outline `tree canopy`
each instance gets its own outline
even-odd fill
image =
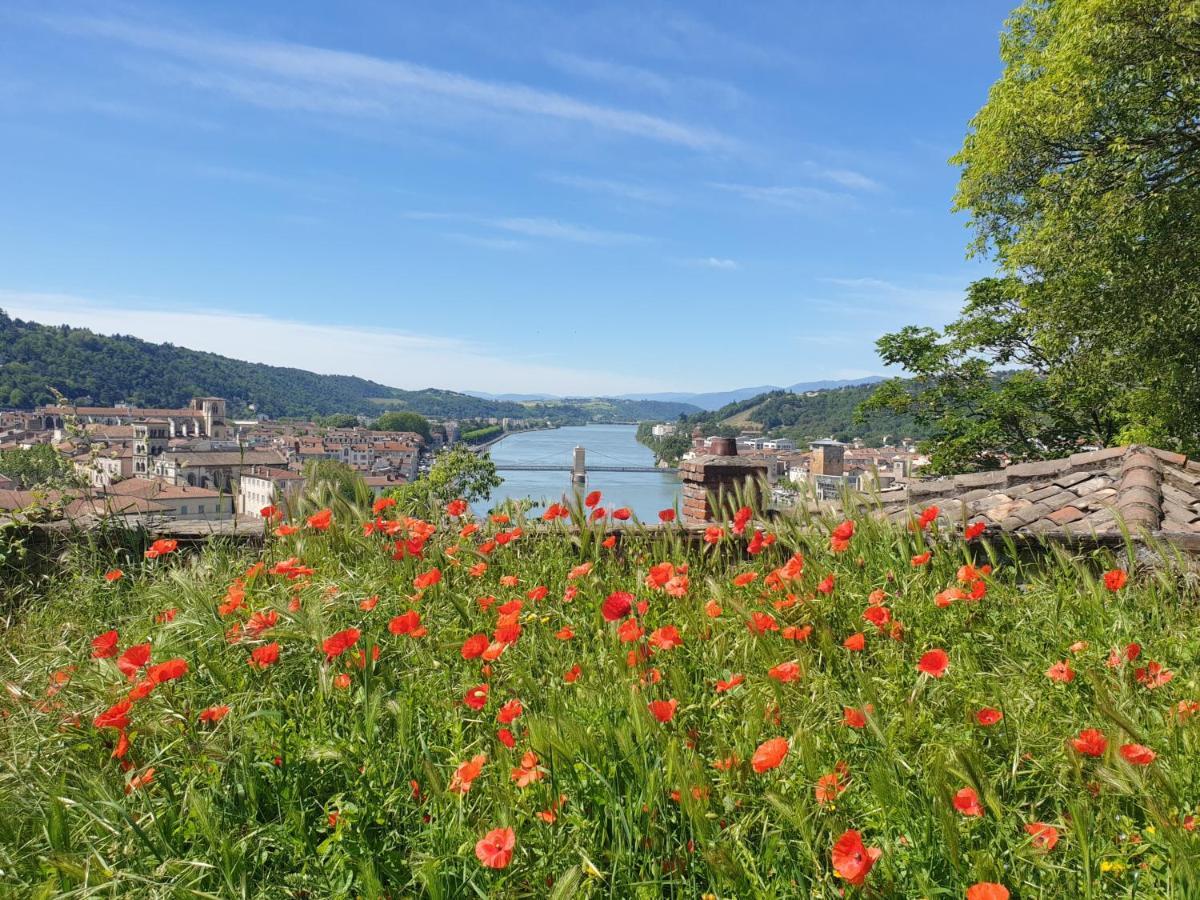
[[[383,414],[370,426],[372,430],[380,431],[413,432],[418,434],[427,441],[430,439],[430,424],[428,420],[417,413],[398,411],[390,411]]]
[[[894,382],[882,388],[870,407],[914,411],[936,425],[935,445],[948,463],[982,467],[1001,455],[1022,458],[1053,454],[1079,442],[1103,444],[1136,440],[1187,450],[1200,447],[1200,116],[1200,3],[1190,0],[1027,0],[1010,16],[1000,44],[1004,68],[954,160],[962,170],[954,206],[969,215],[974,237],[970,252],[994,257],[999,272],[972,287],[962,317],[942,331],[910,327],[879,340],[883,360],[902,366],[920,379],[906,391]],[[993,368],[1020,367],[1022,376],[996,379]],[[980,392],[988,383],[999,392],[991,399]]]

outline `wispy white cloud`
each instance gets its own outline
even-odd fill
[[[587,191],[606,194],[645,203],[667,205],[676,201],[674,195],[664,190],[640,184],[606,178],[555,173],[548,173],[543,177],[554,183]]]
[[[710,105],[730,109],[744,105],[748,100],[747,95],[732,84],[712,78],[687,75],[667,75],[636,65],[552,50],[546,57],[553,67],[569,75],[614,87],[629,92],[652,96],[661,99],[702,101]]]
[[[526,237],[565,241],[596,246],[612,246],[645,243],[650,239],[642,235],[597,229],[546,217],[494,217],[465,213],[432,212],[428,211],[410,211],[403,214],[407,218],[417,220],[460,222],[522,235]]]
[[[965,281],[958,285],[944,278],[935,279],[939,285],[902,283],[898,281],[869,276],[850,277],[824,277],[817,280],[839,289],[840,296],[830,303],[845,305],[847,301],[872,308],[877,316],[881,313],[904,315],[907,311],[920,310],[933,315],[943,320],[960,310],[965,296]]]
[[[739,263],[733,259],[709,256],[710,257],[700,257],[681,260],[681,264],[697,267],[729,271],[739,269],[740,267]]]
[[[851,190],[862,191],[876,191],[881,189],[881,185],[873,179],[859,172],[850,169],[825,167],[811,161],[804,164],[804,169],[814,177],[840,186]]]
[[[818,207],[826,208],[832,203],[844,202],[851,199],[849,195],[809,186],[758,185],[737,183],[713,182],[712,187],[734,194],[748,201],[794,211],[809,212]]]
[[[393,330],[382,327],[363,328],[315,323],[215,309],[183,310],[165,298],[161,304],[130,304],[69,295],[0,289],[0,306],[14,317],[54,325],[67,324],[107,334],[122,333],[155,342],[166,342],[246,360],[325,373],[355,375],[403,389],[439,388],[504,392],[538,392],[552,384],[556,393],[589,396],[669,389],[660,382],[621,371],[561,367],[506,354],[484,345],[453,338]]]
[[[349,115],[377,115],[393,112],[415,96],[461,107],[464,112],[486,110],[503,114],[570,122],[608,132],[706,151],[732,151],[737,142],[718,132],[630,109],[598,104],[517,83],[483,79],[396,59],[296,43],[256,41],[218,33],[174,30],[132,23],[113,18],[51,17],[44,21],[63,31],[111,41],[191,65],[178,68],[174,75],[201,89],[215,90],[256,105],[291,110]]]

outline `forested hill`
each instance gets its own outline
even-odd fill
[[[181,407],[193,396],[219,396],[228,399],[232,414],[244,413],[250,406],[271,417],[320,415],[343,412],[377,414],[389,409],[411,410],[428,416],[452,418],[497,417],[529,418],[542,417],[562,424],[595,421],[626,421],[644,418],[673,418],[699,409],[688,403],[617,400],[562,401],[533,404],[488,400],[446,390],[405,391],[357,377],[319,374],[304,370],[253,363],[167,344],[157,344],[126,336],[104,336],[86,329],[44,325],[12,318],[0,310],[0,407],[30,408],[55,401],[54,390],[76,403],[102,406],[123,403],[151,407]]]
[[[794,439],[799,442],[828,437],[846,441],[860,438],[870,445],[879,445],[885,437],[894,440],[907,437],[924,438],[928,436],[927,430],[915,422],[911,416],[892,413],[873,413],[861,420],[856,415],[857,408],[878,388],[875,384],[863,385],[800,393],[774,391],[727,405],[715,411],[697,414],[687,417],[690,423],[720,427],[733,433],[744,428],[757,428]]]

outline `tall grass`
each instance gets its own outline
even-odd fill
[[[1012,545],[966,544],[956,535],[896,528],[864,515],[844,552],[830,551],[832,522],[806,514],[750,526],[709,545],[676,528],[625,528],[613,548],[582,508],[561,524],[483,523],[479,533],[460,539],[461,522],[442,515],[419,557],[392,559],[392,539],[362,533],[371,511],[333,500],[333,527],[269,540],[262,553],[227,543],[149,561],[123,556],[124,579],[104,581],[109,562],[92,553],[6,633],[0,666],[0,891],[6,895],[86,897],[595,896],[832,897],[855,890],[832,870],[830,848],[851,827],[884,852],[861,890],[868,896],[959,897],[975,881],[1001,881],[1018,897],[1200,897],[1200,837],[1186,826],[1200,803],[1200,715],[1179,714],[1180,701],[1200,700],[1196,596],[1172,569],[1134,575],[1118,592],[1106,588],[1099,574],[1133,559],[1057,552],[1023,561]],[[92,637],[118,628],[121,649],[150,639],[154,663],[183,657],[190,671],[134,704],[127,756],[113,759],[116,732],[91,722],[132,687],[110,659],[90,659]],[[459,652],[469,635],[494,633],[499,605],[521,598],[521,634],[489,667]],[[647,602],[641,640],[625,644],[599,610],[614,590]],[[490,829],[508,826],[517,834],[513,862],[501,871],[481,867],[474,845]],[[967,563],[992,565],[982,599],[934,603]],[[321,641],[350,626],[362,630],[354,651],[379,647],[379,659],[360,668],[350,651],[328,662]],[[686,565],[687,589],[677,598],[645,583],[651,565]],[[778,768],[756,774],[748,763],[760,742],[788,737],[791,750]],[[260,639],[229,642],[229,626],[272,609],[279,622]],[[268,569],[246,581],[245,608],[220,616],[227,588],[261,557]],[[1081,757],[1068,743],[1085,727],[1104,730],[1110,743],[1102,758]],[[893,637],[862,618],[877,589],[904,632]],[[629,660],[655,628],[675,624],[683,645]],[[466,795],[448,791],[456,767],[480,752],[489,760]],[[805,641],[746,627],[754,612],[772,614],[780,627],[814,627]],[[814,786],[840,762],[849,772],[844,793],[822,805]],[[950,669],[938,680],[917,672],[917,659],[934,646],[949,651]],[[804,556],[803,575],[773,591],[763,581],[797,552]],[[528,749],[536,754],[544,777],[522,789],[510,777]],[[1170,682],[1149,690],[1134,674],[1151,659],[1176,673]],[[390,633],[387,622],[411,608],[419,612],[424,637]],[[253,647],[278,640],[280,661],[260,671],[246,664]],[[1052,824],[1061,836],[1052,851],[1035,848],[1025,824]],[[1147,745],[1159,755],[1149,766],[1130,765],[1117,750],[1126,742]],[[964,786],[977,791],[984,815],[966,818],[952,800]],[[291,556],[315,572],[294,582],[267,571]],[[1138,661],[1109,667],[1109,652],[1136,641],[1142,647]],[[663,724],[648,712],[649,700],[678,699],[674,719]],[[519,524],[527,533],[484,556],[483,542]],[[800,678],[781,684],[766,673],[788,659],[799,664]],[[1068,684],[1048,679],[1047,667],[1068,658],[1076,675]],[[491,688],[483,710],[463,705],[464,695],[482,682]],[[505,727],[496,722],[498,709],[515,697],[525,712]],[[865,728],[844,726],[842,710],[869,708]],[[756,555],[746,549],[757,527],[777,536]],[[974,716],[985,705],[1004,713],[998,724],[983,728]],[[441,582],[417,592],[413,578],[437,566]],[[215,725],[197,721],[214,704],[231,708]],[[736,672],[746,681],[724,694],[713,687]],[[867,636],[861,653],[842,646],[855,631]],[[516,737],[513,750],[497,740],[502,726]],[[593,571],[568,581],[571,569],[587,561]],[[934,555],[924,566],[909,561],[928,548]],[[750,571],[757,580],[737,587],[733,577]],[[151,766],[153,780],[128,789]],[[832,593],[816,589],[832,573]]]

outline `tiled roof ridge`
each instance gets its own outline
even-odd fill
[[[1116,506],[1120,516],[1130,530],[1145,529],[1151,531],[1158,530],[1163,518],[1162,499],[1162,462],[1159,456],[1153,449],[1131,444],[1122,458]]]
[[[1184,454],[1134,444],[1124,445],[1079,453],[1067,457],[1014,464],[1002,469],[963,474],[935,481],[908,483],[907,488],[910,497],[937,496],[982,488],[996,489],[1046,478],[1058,477],[1071,472],[1087,472],[1110,468],[1130,454],[1148,455],[1157,462],[1183,467],[1189,460]]]

